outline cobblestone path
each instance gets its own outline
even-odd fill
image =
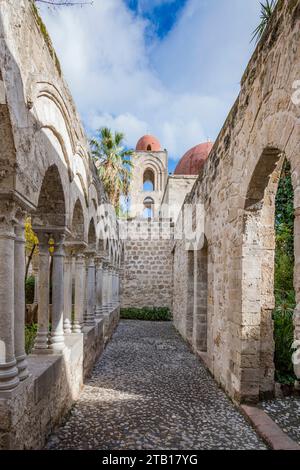
[[[285,397],[287,398],[277,399],[262,402],[261,406],[264,410],[278,425],[282,430],[286,433],[296,442],[300,445],[300,397]]]
[[[111,341],[95,367],[92,376],[86,383],[79,399],[65,423],[50,437],[46,449],[137,449],[170,450],[231,449],[265,449],[265,446],[252,428],[227,397],[218,387],[200,362],[191,352],[170,323],[161,323],[134,321],[121,321]]]

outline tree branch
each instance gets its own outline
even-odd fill
[[[57,0],[35,0],[36,4],[37,2],[53,6],[76,6],[93,5],[93,0],[87,1],[81,1],[61,0],[63,1]]]

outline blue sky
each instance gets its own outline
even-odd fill
[[[181,11],[188,0],[168,0],[164,1],[148,0],[125,0],[125,4],[136,14],[148,20],[150,24],[150,31],[149,36],[145,39],[150,39],[156,34],[162,40],[172,28],[179,16]]]
[[[155,135],[169,152],[170,172],[174,169],[177,161],[190,147],[209,139],[215,139],[239,91],[241,77],[254,48],[254,44],[250,42],[252,32],[259,21],[260,4],[258,0],[94,0],[93,6],[54,9],[42,8],[42,14],[61,62],[64,73],[78,108],[87,133],[91,135],[103,125],[125,132],[127,145],[134,148],[138,138],[148,132]]]

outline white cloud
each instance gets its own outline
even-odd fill
[[[169,150],[171,158],[177,159],[191,147],[208,138],[214,139],[238,91],[238,83],[250,51],[249,38],[257,20],[257,0],[189,0],[177,23],[165,39],[155,41],[150,48],[144,42],[148,23],[135,15],[127,8],[122,0],[96,0],[93,7],[62,9],[53,13],[46,10],[43,15],[51,35],[66,77],[86,127],[89,133],[103,125],[125,132],[128,144],[134,146],[141,135],[147,132],[154,134],[160,139],[162,146]],[[170,2],[174,0],[155,0],[155,4]],[[140,8],[148,7],[144,0],[140,0]]]

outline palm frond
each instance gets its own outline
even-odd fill
[[[123,143],[125,137],[123,133],[119,132],[112,132],[108,127],[104,127],[97,130],[96,137],[90,140],[91,152],[96,163],[96,167],[99,175],[102,180],[105,190],[112,204],[118,209],[119,201],[121,195],[127,196],[129,192],[130,184],[132,173],[133,164],[131,160],[133,150],[126,148]]]
[[[265,0],[265,3],[261,2],[260,1],[261,9],[260,20],[261,20],[260,24],[256,27],[252,34],[251,42],[254,40],[258,43],[260,39],[261,39],[266,28],[268,24],[274,10],[276,3],[277,0]]]

